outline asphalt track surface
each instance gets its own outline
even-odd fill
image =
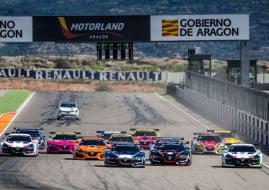
[[[66,154],[46,154],[43,149],[38,157],[20,157],[0,156],[0,190],[23,189],[65,189],[75,189],[79,190],[84,189],[117,190],[138,189],[149,190],[167,189],[222,190],[227,189],[258,190],[269,189],[269,172],[267,168],[258,169],[242,168],[221,168],[221,157],[214,155],[193,155],[193,164],[190,166],[150,166],[148,160],[146,168],[129,168],[123,167],[119,168],[103,167],[103,161],[80,161],[72,160],[72,155]],[[50,131],[80,131],[84,135],[95,135],[96,130],[129,130],[129,128],[142,127],[159,128],[163,136],[184,136],[186,140],[191,140],[193,132],[202,131],[206,130],[204,126],[213,129],[220,128],[178,103],[174,103],[181,109],[177,109],[161,99],[156,94],[146,93],[103,93],[81,92],[37,92],[35,95],[13,122],[8,131],[15,127],[43,127],[47,137]],[[63,99],[73,99],[77,101],[80,106],[81,116],[81,121],[67,120],[55,120],[56,104]],[[268,160],[268,156],[264,157]]]

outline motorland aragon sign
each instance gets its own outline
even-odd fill
[[[151,22],[151,41],[206,41],[229,40],[249,40],[249,15],[244,14],[232,15],[229,14],[225,15],[183,15],[151,16],[150,20]]]
[[[0,16],[0,42],[31,42],[33,41],[32,22],[32,17],[14,17]]]

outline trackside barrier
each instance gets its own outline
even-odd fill
[[[225,101],[221,101],[216,99],[196,90],[187,87],[177,86],[176,88],[176,92],[175,96],[181,101],[193,109],[199,112],[220,123],[225,126],[229,129],[231,129],[239,131],[243,134],[256,141],[268,147],[269,147],[269,124],[268,120],[257,116],[250,112],[231,105],[228,105]]]

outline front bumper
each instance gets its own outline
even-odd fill
[[[48,143],[47,148],[47,153],[73,153],[74,151],[74,145],[49,145]]]
[[[202,154],[206,153],[213,154],[222,154],[223,150],[224,149],[220,147],[214,148],[209,148],[209,149],[202,147],[194,147],[193,149],[192,147],[192,152],[198,154]]]
[[[2,148],[1,153],[3,155],[17,155],[32,156],[36,155],[35,149],[31,149],[19,147],[11,147],[7,148]]]
[[[222,166],[225,167],[255,167],[259,168],[262,167],[263,163],[259,160],[257,160],[246,158],[235,158],[227,159],[223,158],[222,162]]]
[[[73,158],[73,159],[78,160],[85,160],[90,159],[88,160],[93,159],[104,160],[104,152],[90,152],[76,151],[75,153],[74,151]]]
[[[139,160],[135,159],[127,159],[111,158],[106,158],[104,164],[105,162],[105,166],[123,166],[140,167],[145,167],[145,160],[144,158]]]
[[[79,118],[79,113],[77,112],[59,112],[57,115],[57,117],[58,119],[63,118]]]
[[[188,157],[190,156],[183,157],[179,157],[174,155],[170,155],[158,156],[153,155],[150,159],[151,163],[162,164],[167,164],[184,165],[191,165],[191,158]]]

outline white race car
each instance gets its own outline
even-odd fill
[[[222,155],[222,167],[254,167],[261,168],[263,164],[263,159],[261,151],[256,148],[253,144],[232,144],[226,151],[225,149]]]
[[[34,156],[38,156],[38,140],[33,140],[31,136],[28,134],[22,134],[12,133],[14,134],[9,134],[4,140],[0,142],[0,154],[3,155],[15,155]]]
[[[75,102],[71,100],[67,101],[61,101],[57,107],[58,108],[57,111],[57,120],[61,119],[62,118],[73,118],[77,120],[79,120],[79,108],[76,102]]]

